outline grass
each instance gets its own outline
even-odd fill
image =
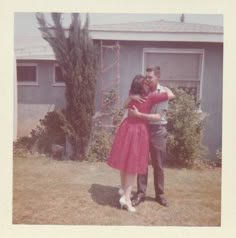
[[[221,168],[212,169],[194,170],[165,168],[165,190],[170,206],[166,209],[154,201],[154,193],[152,173],[152,166],[149,167],[149,178],[147,196],[146,201],[138,206],[136,213],[131,213],[124,210],[120,210],[118,202],[119,172],[109,167],[104,163],[94,163],[70,161],[57,161],[44,157],[43,156],[15,156],[14,159],[13,173],[14,177],[13,184],[13,224],[65,224],[70,225],[74,224],[79,225],[116,225],[173,226],[220,226],[221,222]]]

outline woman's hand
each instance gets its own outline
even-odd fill
[[[134,105],[133,108],[129,110],[129,116],[139,117],[140,116],[140,112],[138,110]]]
[[[161,115],[157,113],[155,114],[149,114],[141,113],[134,105],[132,109],[129,109],[129,116],[131,116],[139,118],[146,120],[155,122],[160,120],[161,119]]]

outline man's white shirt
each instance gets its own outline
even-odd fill
[[[158,104],[153,105],[153,106],[151,110],[151,114],[155,114],[157,113],[161,115],[161,119],[158,121],[149,121],[149,124],[156,125],[165,125],[167,124],[167,120],[166,115],[168,108],[168,100],[157,103]],[[162,86],[159,83],[157,86],[156,92],[158,93],[166,92],[166,87]]]

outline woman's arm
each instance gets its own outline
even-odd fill
[[[165,87],[165,91],[160,93],[154,92],[150,93],[149,96],[150,102],[151,104],[155,104],[162,101],[170,100],[175,98],[175,96],[171,90],[169,88]]]
[[[148,114],[140,112],[139,111],[134,105],[133,108],[129,110],[129,115],[132,116],[143,119],[150,121],[159,121],[161,119],[161,115],[157,113],[153,114]]]
[[[146,98],[144,98],[139,95],[129,95],[129,97],[125,100],[123,104],[123,108],[126,109],[128,108],[129,104],[132,100],[135,100],[141,103],[145,102],[146,100]]]
[[[148,104],[151,106],[160,102],[164,101],[169,100],[169,95],[167,91],[166,92],[156,93],[158,92],[153,92],[148,95]]]
[[[170,100],[175,98],[175,96],[171,90],[169,88],[165,87],[165,91],[166,91],[168,95],[168,99]]]

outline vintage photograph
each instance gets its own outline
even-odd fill
[[[14,12],[14,116],[12,224],[51,225],[168,226],[207,227],[221,227],[222,154],[223,69],[224,27],[224,14],[188,14],[184,13],[172,14],[136,13],[34,12]]]

